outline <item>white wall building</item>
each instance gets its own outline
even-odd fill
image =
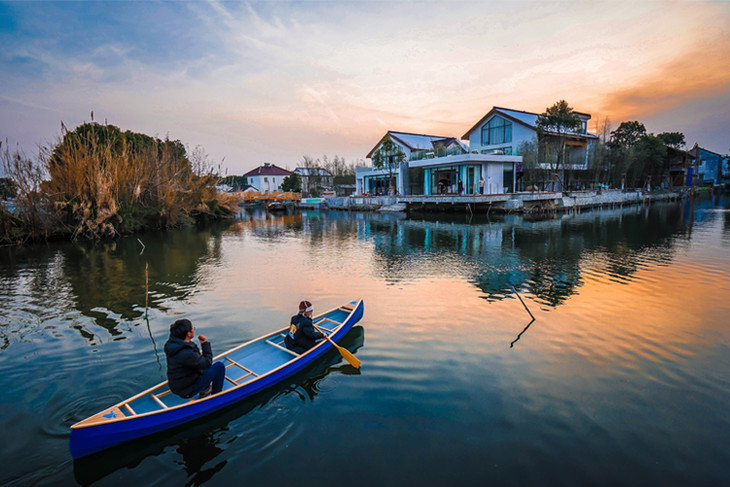
[[[452,137],[424,135],[401,132],[388,131],[368,154],[370,159],[389,137],[405,155],[405,162],[397,166],[389,160],[399,194],[475,194],[480,192],[480,179],[484,177],[484,194],[490,194],[516,191],[522,171],[520,148],[525,142],[537,142],[537,124],[538,114],[498,107],[494,107],[462,136],[461,140],[468,140],[468,145]],[[591,115],[574,111],[582,121],[582,127],[578,131],[569,133],[564,160],[561,170],[587,170],[589,151],[597,136],[587,132],[587,123]],[[386,194],[388,190],[389,169],[365,168],[358,169],[356,176],[356,194]],[[540,167],[550,168],[549,155],[541,154]]]
[[[257,188],[264,192],[273,191],[282,191],[281,186],[285,177],[289,176],[291,172],[287,170],[270,163],[264,163],[264,165],[256,168],[242,175],[247,178],[246,183]]]

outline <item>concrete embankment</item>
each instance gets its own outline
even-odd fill
[[[392,196],[355,196],[326,198],[327,206],[332,209],[356,211],[424,211],[447,212],[480,212],[531,213],[578,210],[592,208],[644,204],[652,202],[677,200],[687,196],[683,190],[644,191],[640,190],[605,190],[595,191],[544,192],[484,195]]]

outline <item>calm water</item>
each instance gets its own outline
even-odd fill
[[[0,485],[292,485],[593,485],[727,485],[730,478],[730,199],[717,198],[677,204],[598,211],[546,220],[528,220],[513,216],[484,219],[449,216],[303,212],[276,216],[243,213],[236,223],[139,236],[128,238],[111,243],[69,243],[0,250],[0,432]],[[212,341],[214,354],[286,324],[303,296],[315,302],[315,313],[362,296],[366,314],[344,343],[364,364],[359,372],[333,354],[277,389],[194,424],[74,463],[68,452],[69,425],[165,379],[163,347],[170,322],[185,315]],[[149,265],[149,314],[145,321],[145,265]],[[533,323],[511,286],[517,290],[536,319]]]

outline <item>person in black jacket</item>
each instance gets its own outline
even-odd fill
[[[306,300],[302,300],[299,305],[299,313],[291,318],[289,331],[285,338],[285,344],[288,349],[298,353],[303,353],[315,346],[318,340],[324,338],[324,335],[315,329],[312,323],[312,319],[313,307],[312,303]]]
[[[164,348],[167,358],[167,374],[170,390],[177,395],[184,398],[191,398],[200,392],[199,399],[211,394],[215,394],[221,391],[225,374],[225,365],[220,362],[212,362],[213,356],[210,342],[202,335],[198,335],[202,351],[192,342],[194,336],[194,328],[189,319],[179,319],[170,326],[170,338],[165,344]]]

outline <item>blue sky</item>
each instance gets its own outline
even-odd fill
[[[91,118],[130,130],[180,140],[191,148],[202,145],[213,163],[221,163],[230,174],[240,174],[266,161],[293,169],[303,156],[340,155],[350,161],[362,159],[387,129],[460,137],[494,105],[538,112],[564,98],[577,110],[593,114],[593,123],[609,117],[614,129],[621,121],[640,120],[650,132],[682,131],[690,145],[695,142],[715,152],[728,153],[730,125],[730,1],[580,2],[279,2],[115,2],[0,2],[0,137],[28,153],[59,138],[62,123],[71,128]]]

